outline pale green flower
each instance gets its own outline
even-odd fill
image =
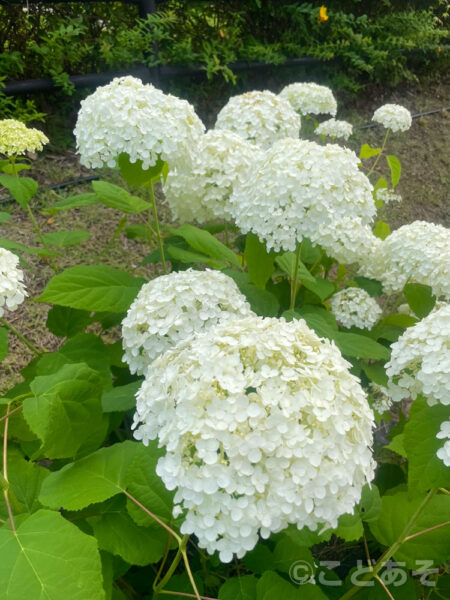
[[[14,157],[22,155],[27,152],[34,152],[43,150],[43,145],[49,142],[47,136],[42,132],[34,128],[29,128],[22,122],[12,119],[0,120],[0,153],[10,157]]]

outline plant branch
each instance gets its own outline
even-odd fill
[[[147,189],[147,193],[152,205],[153,213],[155,224],[155,228],[162,265],[164,274],[168,273],[167,265],[166,264],[163,244],[161,235],[160,231],[159,222],[157,211],[156,200],[152,181],[150,182],[146,189]]]
[[[368,173],[368,177],[369,176],[374,172],[377,165],[382,155],[386,145],[390,131],[390,128],[388,128],[385,135],[382,145],[380,153],[377,156],[373,164]]]
[[[9,417],[7,417],[5,421],[4,429],[3,442],[3,472],[4,484],[5,486],[3,491],[5,502],[7,509],[8,515],[11,525],[12,531],[16,533],[15,523],[11,507],[9,500],[8,487],[8,481],[7,458],[7,443],[8,433]],[[9,403],[7,406],[7,412],[9,412]]]
[[[9,417],[19,411],[23,408],[23,405],[21,405],[12,410],[7,412],[4,416],[0,418],[0,422],[2,422],[9,419]],[[9,404],[8,405],[9,407]]]
[[[30,349],[38,356],[42,356],[44,352],[40,350],[33,344],[22,334],[13,326],[9,323],[3,318],[0,318],[0,324],[1,324],[18,338]]]
[[[437,525],[421,531],[406,537],[404,541],[405,542],[409,541],[418,537],[425,534],[445,526],[450,525],[450,521],[448,521]]]
[[[183,558],[188,576],[192,587],[194,592],[194,596],[197,600],[201,600],[201,597],[199,593],[192,573],[187,555],[186,546],[187,546],[188,536],[183,537],[183,542],[180,548]]]
[[[383,581],[378,575],[375,575],[375,579],[379,582],[390,599],[391,600],[395,600],[395,599],[392,595]]]
[[[171,591],[167,590],[161,590],[160,594],[165,594],[169,595],[180,596],[188,598],[199,598],[202,600],[219,600],[216,598],[214,598],[201,595],[200,596],[196,596],[193,594],[188,593]]]
[[[300,258],[301,248],[301,244],[298,244],[296,252],[295,266],[293,275],[291,279],[291,283],[290,306],[290,310],[294,310],[297,292],[298,269]]]
[[[180,546],[182,542],[182,540],[179,535],[157,516],[149,510],[135,498],[126,490],[123,490],[123,493],[142,510],[153,519],[174,537],[177,541]]]

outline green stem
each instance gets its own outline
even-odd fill
[[[382,155],[386,145],[390,131],[390,128],[388,128],[384,137],[380,153],[377,156],[374,162],[367,175],[368,176],[370,176],[374,171]]]
[[[180,547],[188,576],[196,598],[197,600],[201,600],[201,597],[197,588],[190,566],[187,554],[186,545],[187,547],[188,536],[184,536],[183,543]]]
[[[160,231],[159,222],[157,210],[156,200],[152,181],[147,187],[148,196],[151,202],[153,211],[153,215],[155,223],[155,227],[159,250],[164,274],[168,273],[167,265],[166,264],[164,251],[162,239]]]
[[[3,318],[0,318],[0,324],[1,324],[18,338],[30,349],[38,356],[42,356],[44,352],[40,350],[33,344],[22,334],[14,327]]]
[[[301,244],[298,244],[296,252],[296,256],[295,265],[293,276],[291,280],[290,308],[290,310],[294,310],[297,293],[298,267],[300,259],[301,249]]]
[[[3,473],[4,487],[3,491],[4,497],[9,519],[11,524],[12,531],[15,532],[16,531],[14,518],[9,500],[8,489],[8,483],[7,460],[7,441],[8,435],[9,415],[5,421],[4,429],[3,442]],[[10,403],[7,406],[7,412],[10,413],[9,409]]]
[[[154,594],[153,596],[155,600],[163,588],[168,582],[172,576],[178,565],[182,557],[181,544],[178,549],[174,559],[165,575],[159,582],[156,586],[153,587]]]

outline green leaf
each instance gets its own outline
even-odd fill
[[[395,543],[425,498],[418,496],[410,500],[406,491],[393,495],[385,495],[382,499],[382,509],[379,519],[370,523],[370,528],[377,541],[387,547]],[[416,561],[426,559],[431,560],[437,565],[446,561],[450,552],[450,525],[428,532],[402,544],[393,557],[396,561],[405,561],[408,568],[416,569]],[[428,503],[425,508],[417,518],[409,534],[412,535],[448,521],[448,516],[450,512],[450,496],[442,495],[436,495]]]
[[[310,565],[310,575],[315,574],[315,566],[313,557],[308,547],[299,545],[293,539],[286,535],[281,534],[279,541],[276,544],[273,554],[274,560],[273,567],[278,571],[285,573],[289,573],[292,567],[292,564],[298,561],[302,561]]]
[[[55,374],[35,378],[30,385],[33,396],[24,400],[23,405],[23,414],[31,430],[38,436],[42,443],[38,455],[50,458],[67,458],[74,457],[80,448],[101,425],[104,420],[102,415],[100,398],[102,389],[100,375],[84,364],[75,364],[65,365]]]
[[[132,195],[124,189],[113,184],[103,181],[94,181],[92,184],[95,192],[102,203],[111,208],[118,210],[127,214],[136,214],[151,208],[151,205],[147,202],[138,197]]]
[[[401,164],[397,157],[392,155],[387,155],[386,158],[391,174],[391,179],[392,187],[394,190],[399,181],[401,176]]]
[[[376,191],[379,189],[386,188],[388,187],[388,183],[386,179],[382,177],[380,177],[377,181],[374,187],[374,191]]]
[[[31,461],[27,461],[19,451],[8,450],[8,470],[9,492],[13,494],[15,499],[18,504],[13,507],[14,514],[24,513],[32,513],[41,508],[41,504],[37,500],[42,483],[49,474],[47,469]]]
[[[69,230],[65,231],[47,233],[43,234],[42,237],[44,239],[45,243],[51,246],[62,247],[77,245],[85,241],[91,237],[91,235],[88,231],[80,230]]]
[[[324,337],[326,338],[333,339],[334,335],[336,332],[331,328],[326,319],[324,319],[322,315],[314,313],[308,313],[302,314],[298,311],[288,310],[281,315],[289,322],[295,318],[300,319],[304,319],[309,327],[320,337]]]
[[[153,235],[149,228],[142,224],[133,224],[125,227],[124,231],[127,238],[132,239],[139,239],[149,241],[152,239]]]
[[[91,322],[90,312],[56,305],[49,310],[46,325],[49,330],[55,335],[59,337],[71,337],[84,330],[87,325]]]
[[[27,164],[23,164],[15,163],[13,166],[8,160],[4,161],[0,161],[0,169],[4,172],[9,174],[13,174],[18,173],[24,170],[30,170],[31,166]]]
[[[319,587],[315,585],[307,583],[303,584],[301,579],[306,571],[300,568],[304,565],[299,564],[297,570],[294,564],[290,577],[294,582],[298,578],[298,583],[302,583],[301,588],[296,587],[272,571],[266,571],[258,581],[257,586],[257,600],[328,600],[327,596],[323,593]]]
[[[57,251],[49,250],[41,248],[33,248],[11,240],[4,238],[0,238],[0,247],[10,250],[20,250],[29,254],[44,256],[59,256],[59,253]]]
[[[257,544],[255,548],[249,552],[244,556],[243,561],[248,570],[249,570],[256,574],[261,574],[273,568],[274,560],[273,554],[266,545]]]
[[[10,213],[0,211],[0,223],[2,223],[9,222],[11,219],[11,214],[8,214]]]
[[[218,600],[256,600],[257,579],[252,575],[244,575],[239,577],[233,577],[227,580],[220,588],[218,594]]]
[[[390,235],[391,231],[390,226],[385,222],[381,220],[379,220],[376,224],[373,231],[374,235],[379,238],[383,240],[387,238]]]
[[[308,264],[313,264],[320,260],[321,254],[321,249],[317,246],[312,244],[312,242],[307,238],[303,238],[301,245],[301,255],[300,255],[302,262]]]
[[[278,315],[279,307],[279,302],[275,295],[266,290],[261,290],[251,283],[248,274],[235,271],[227,270],[226,274],[233,278],[239,289],[246,298],[254,312],[260,316],[273,317]]]
[[[371,297],[376,297],[381,295],[383,291],[381,282],[377,280],[372,279],[361,276],[354,277],[354,280],[362,290],[363,289],[368,292]]]
[[[368,378],[379,385],[384,386],[388,386],[388,377],[383,364],[370,363],[372,364],[363,364],[362,367]]]
[[[44,213],[53,215],[61,211],[69,210],[86,206],[90,206],[99,202],[98,194],[92,193],[86,193],[62,199],[56,202],[53,206],[45,208],[41,211]]]
[[[351,357],[367,359],[383,359],[388,360],[390,356],[389,349],[366,336],[352,333],[338,332],[333,337],[342,354]]]
[[[73,510],[77,511],[91,504],[104,501],[124,491],[129,481],[129,466],[139,451],[141,443],[126,441],[99,450],[75,462],[70,463],[57,472],[52,472],[43,483],[39,499],[42,504],[56,510],[63,506],[66,510]]]
[[[267,282],[270,278],[274,271],[274,257],[273,253],[268,253],[265,244],[263,244],[255,234],[249,233],[246,237],[246,241],[244,254],[244,258],[247,265],[248,273],[251,282],[264,291]]]
[[[144,279],[134,277],[123,271],[105,266],[74,266],[53,277],[37,301],[50,303],[88,311],[96,311],[123,312],[127,310],[137,294],[141,286],[145,283]]]
[[[336,285],[328,280],[323,279],[319,277],[315,277],[313,282],[309,281],[309,279],[302,279],[302,285],[309,290],[319,297],[321,301],[323,301],[333,294],[336,290]]]
[[[360,151],[359,157],[363,159],[367,159],[377,155],[381,153],[381,148],[373,148],[369,145],[367,144],[363,144]]]
[[[296,258],[296,253],[289,251],[280,256],[278,256],[275,260],[280,269],[287,274],[290,280],[294,279]],[[297,278],[298,282],[304,283],[306,287],[306,281],[314,285],[317,279],[312,275],[304,264],[299,260],[298,263]]]
[[[403,291],[407,301],[414,314],[421,319],[427,316],[435,306],[436,298],[433,294],[431,286],[415,283],[409,283],[404,286]]]
[[[102,395],[102,403],[103,411],[107,413],[116,411],[123,412],[136,407],[136,400],[135,395],[142,384],[142,380],[134,381],[126,385],[115,387]]]
[[[382,320],[382,324],[390,325],[398,327],[405,328],[412,326],[419,321],[416,318],[410,315],[402,314],[393,314],[387,316]]]
[[[192,263],[206,264],[215,269],[220,270],[224,269],[228,265],[224,262],[221,262],[210,257],[204,254],[183,249],[169,244],[166,248],[168,255],[172,258],[186,264],[194,264]]]
[[[182,237],[193,249],[210,257],[225,261],[234,265],[241,269],[241,264],[238,256],[233,251],[223,244],[208,232],[191,225],[184,225],[177,229],[169,229],[174,236]]]
[[[449,407],[441,404],[430,407],[425,399],[417,398],[411,405],[409,419],[404,428],[404,445],[408,459],[408,487],[415,492],[437,487],[450,488],[450,468],[446,467],[443,461],[437,457],[436,452],[445,444],[445,439],[439,439],[435,437],[440,430],[440,425],[449,418]]]
[[[163,174],[163,169],[164,165],[168,165],[160,158],[158,158],[157,163],[153,166],[146,169],[142,169],[142,160],[138,159],[136,162],[132,163],[127,153],[121,153],[118,158],[118,163],[122,176],[127,184],[137,186],[144,185],[152,181],[159,181],[161,174]]]
[[[377,485],[373,484],[365,484],[362,490],[361,499],[357,507],[357,510],[362,521],[369,522],[377,520],[381,512],[382,504],[380,495]]]
[[[8,332],[6,328],[2,327],[0,327],[0,363],[7,356],[8,352]]]
[[[0,175],[0,184],[7,188],[13,197],[25,211],[31,199],[36,193],[38,189],[38,184],[34,179],[26,177],[17,177],[14,175],[3,174],[5,175]]]
[[[395,436],[388,445],[384,446],[386,448],[405,458],[407,457],[406,451],[404,445],[405,434],[402,433]]]
[[[0,529],[0,588],[2,597],[9,600],[39,599],[57,600],[65,598],[72,600],[105,600],[103,587],[101,563],[95,539],[84,533],[77,527],[64,519],[58,512],[39,510],[18,525],[16,533],[4,527]]]
[[[360,515],[356,510],[354,514],[345,514],[341,515],[338,521],[338,527],[334,531],[335,535],[347,541],[351,541],[358,540],[362,537],[363,533],[363,527]]]

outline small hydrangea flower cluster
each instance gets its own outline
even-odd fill
[[[23,274],[22,270],[18,268],[19,259],[16,255],[5,249],[0,248],[0,317],[4,316],[4,308],[11,311],[16,310],[20,304],[22,304],[27,295],[23,281]]]
[[[362,329],[371,329],[379,319],[381,317],[382,311],[376,300],[369,295],[364,289],[353,287],[349,287],[339,291],[332,296],[329,301],[332,312],[338,321],[346,328],[355,327]]]
[[[209,220],[220,219],[229,220],[231,216],[228,205],[228,200],[236,182],[245,182],[249,166],[262,152],[259,148],[231,131],[223,130],[210,130],[200,139],[197,152],[194,158],[192,170],[176,169],[169,172],[164,186],[165,198],[175,218],[183,222],[190,222],[195,221],[202,223]]]
[[[190,269],[156,278],[143,286],[122,323],[123,347],[125,352],[124,359],[128,364],[132,373],[145,374],[150,364],[156,357],[175,345],[196,333],[217,324],[221,320],[247,316],[252,313],[248,304],[232,279],[218,271],[195,271]]]
[[[196,147],[198,137],[204,133],[204,126],[189,103],[176,97],[166,94],[149,84],[144,85],[139,79],[129,76],[114,79],[110,84],[100,87],[82,102],[74,132],[77,140],[77,148],[84,166],[98,168],[106,165],[114,168],[118,156],[122,153],[127,153],[133,163],[142,159],[142,167],[146,169],[156,164],[159,157],[168,162],[170,167],[190,164],[192,148]]]
[[[394,132],[402,131],[403,132],[410,129],[412,122],[412,117],[410,111],[401,105],[395,104],[385,104],[377,109],[372,117],[372,121],[379,123],[387,129],[389,129]]]
[[[440,432],[435,436],[439,439],[446,439],[444,446],[437,451],[437,456],[444,462],[445,466],[450,467],[450,419],[449,421],[443,422],[440,427]]]
[[[33,152],[42,151],[44,145],[48,143],[49,141],[46,135],[40,131],[34,128],[29,128],[22,122],[12,119],[0,120],[0,153],[9,157],[14,157],[23,155],[27,152]]]
[[[342,138],[346,140],[352,135],[353,129],[352,124],[342,120],[337,120],[333,118],[319,124],[314,131],[318,135],[322,135],[327,136],[333,138]]]
[[[328,114],[335,116],[337,112],[337,103],[330,88],[313,83],[294,83],[284,87],[279,96],[287,100],[291,104],[294,109],[302,115],[315,114]]]
[[[379,188],[376,192],[376,196],[378,200],[380,200],[385,204],[392,202],[398,202],[402,201],[402,195],[398,194],[393,190],[389,190],[388,188]]]
[[[270,148],[276,140],[287,138],[299,138],[301,124],[300,117],[291,106],[288,101],[268,91],[254,91],[231,97],[227,104],[222,108],[217,117],[215,128],[233,131],[243,138],[262,148]]]
[[[352,151],[333,144],[322,146],[316,143],[303,140],[284,139],[274,144],[272,148],[266,151],[261,159],[254,162],[245,181],[236,186],[230,198],[230,209],[237,225],[244,232],[251,231],[267,244],[267,249],[294,251],[297,245],[305,236],[315,243],[320,242],[321,228],[326,227],[339,229],[341,220],[347,217],[360,217],[362,225],[370,224],[376,212],[370,180],[358,169],[359,159]]]
[[[384,387],[379,385],[374,382],[370,382],[369,387],[369,398],[372,402],[372,407],[378,414],[382,415],[390,409],[392,405],[392,400],[389,396],[388,390]]]
[[[424,395],[430,407],[439,402],[445,405],[450,405],[450,305],[446,304],[406,330],[391,347],[391,357],[386,366],[386,372],[389,378],[388,392],[395,402],[410,396],[415,399],[419,393]]]
[[[292,523],[315,530],[318,525],[335,528],[340,515],[351,511],[360,497],[362,486],[374,476],[374,464],[371,453],[373,414],[357,378],[350,374],[348,365],[332,342],[320,339],[301,319],[287,323],[283,320],[251,316],[245,319],[224,322],[167,352],[155,360],[137,396],[137,411],[134,422],[136,438],[145,442],[157,438],[167,453],[158,461],[157,472],[168,489],[176,489],[174,515],[187,511],[180,532],[197,535],[200,546],[210,553],[217,551],[222,562],[229,562],[235,553],[240,558],[257,544],[259,534],[265,538]]]

